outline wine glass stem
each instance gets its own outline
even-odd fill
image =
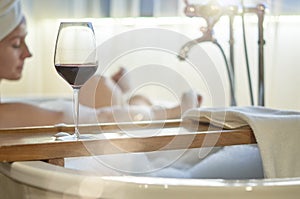
[[[74,109],[73,107],[74,112],[73,112],[75,128],[75,132],[74,135],[76,139],[79,139],[80,135],[78,126],[79,124],[79,92],[80,88],[73,88],[73,103]]]

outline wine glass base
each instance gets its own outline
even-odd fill
[[[55,139],[55,141],[67,141],[82,140],[93,139],[96,137],[90,134],[80,134],[78,138],[75,134],[72,135],[66,132],[60,132],[54,135]]]
[[[90,139],[94,139],[96,137],[90,134],[83,134],[85,135],[80,134],[79,137],[80,138],[78,138],[73,135],[75,139],[82,140]]]

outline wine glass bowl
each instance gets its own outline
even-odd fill
[[[77,139],[81,136],[78,129],[79,117],[79,102],[78,98],[79,90],[88,79],[96,72],[98,65],[97,55],[96,48],[96,41],[94,32],[93,27],[91,22],[61,22],[59,28],[56,41],[55,48],[54,59],[54,63],[56,70],[60,76],[72,86],[73,90],[74,117],[75,129],[75,136]]]

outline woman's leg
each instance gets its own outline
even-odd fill
[[[114,74],[111,77],[111,78],[119,87],[123,93],[124,93],[128,92],[131,88],[131,82],[130,78],[128,74],[127,73],[126,75],[127,71],[124,67],[120,67],[118,71]]]
[[[122,67],[109,78],[107,77],[96,75],[89,79],[80,90],[80,103],[86,106],[96,108],[109,107],[119,105],[124,105],[124,98],[123,94],[131,89],[131,83],[129,78],[126,74],[126,69]]]
[[[181,118],[182,113],[191,108],[195,108],[200,106],[202,101],[202,97],[192,92],[188,92],[183,94],[182,99],[180,105],[175,106],[171,108],[167,108],[162,106],[150,105],[152,106],[146,105],[140,105],[118,106],[108,107],[100,109],[97,111],[99,122],[127,122],[149,120],[149,121],[154,120],[161,120],[174,119]]]
[[[192,91],[188,92],[187,92],[182,95],[181,102],[179,105],[169,108],[165,108],[160,106],[152,106],[151,111],[152,109],[152,112],[153,118],[158,120],[163,119],[176,119],[181,118],[182,114],[189,109],[194,108],[200,107],[202,103],[202,96]]]
[[[109,78],[102,76],[96,75],[89,79],[80,90],[79,99],[81,104],[89,107],[96,108],[109,107],[123,104],[123,94],[121,90],[118,85],[116,85],[114,81],[110,78]]]
[[[131,97],[130,97],[128,101],[128,104],[131,105],[142,105],[147,106],[151,106],[154,104],[150,101],[151,100],[142,95],[135,95]]]
[[[110,108],[101,111],[101,120],[112,122],[114,122],[116,118],[116,115],[120,115],[118,121],[124,120],[125,121],[152,120],[173,119],[181,117],[182,113],[191,108],[195,108],[200,106],[202,102],[202,97],[194,92],[190,91],[183,94],[180,104],[171,108],[167,108],[162,106],[154,105],[152,103],[149,99],[141,95],[132,96],[128,101],[128,104],[124,104],[124,98],[123,93],[129,89],[129,78],[122,78],[126,71],[122,68],[110,78],[105,77],[101,76],[94,76],[81,88],[80,95],[80,103],[83,105],[98,109],[105,107]]]

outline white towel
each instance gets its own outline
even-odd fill
[[[192,109],[186,112],[182,119],[191,119],[205,122],[210,121],[212,124],[230,129],[238,128],[249,125],[252,129],[256,138],[257,142],[262,158],[264,172],[265,178],[277,178],[296,177],[300,177],[300,112],[275,110],[262,107],[231,107],[227,108],[208,108]]]
[[[21,8],[21,4],[20,0],[0,0],[0,41],[4,38],[19,25],[23,17]]]

